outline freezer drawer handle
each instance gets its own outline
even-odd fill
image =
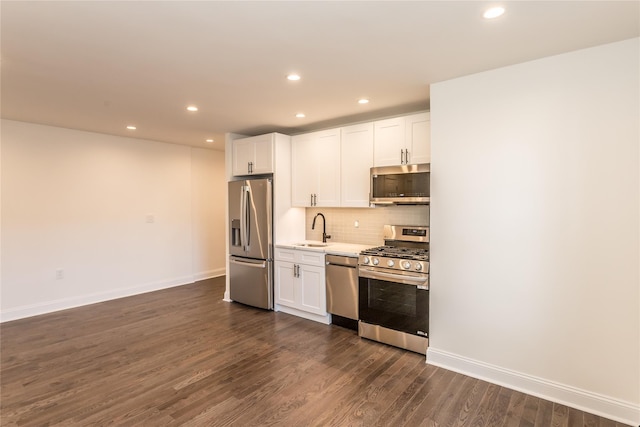
[[[235,259],[230,259],[230,263],[241,265],[248,267],[259,268],[265,268],[266,266],[266,261],[242,261]]]

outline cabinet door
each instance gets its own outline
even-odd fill
[[[373,123],[365,123],[363,124],[355,125],[342,128],[341,137],[341,206],[346,207],[369,207],[370,177],[370,169],[373,165]]]
[[[374,122],[374,165],[378,166],[401,165],[405,155],[401,152],[405,149],[405,135],[406,129],[404,117],[398,117]]]
[[[253,174],[265,174],[274,172],[274,134],[265,134],[260,136],[238,139],[233,141],[232,146],[232,172],[234,176],[241,176]]]
[[[268,134],[255,137],[253,144],[253,161],[252,174],[266,174],[274,172],[274,134]]]
[[[300,275],[300,309],[312,313],[322,315],[326,315],[326,298],[325,271],[323,267],[312,266],[301,264],[299,265]]]
[[[298,278],[294,277],[294,263],[290,262],[275,261],[275,265],[275,304],[297,308],[300,304],[296,301],[298,292],[296,292],[296,287],[298,283]]]
[[[406,117],[406,145],[409,151],[408,160],[408,164],[430,163],[430,113],[418,113],[420,114],[411,115]]]
[[[250,137],[242,139],[234,140],[232,144],[232,174],[235,176],[249,175],[249,163],[253,161],[254,151],[253,144]]]
[[[311,206],[311,195],[317,193],[316,178],[318,174],[318,162],[315,158],[315,144],[316,132],[312,133],[294,136],[292,138],[292,206],[305,207]]]
[[[321,207],[340,207],[340,153],[341,133],[339,128],[318,132],[314,142],[315,161],[317,165],[316,173],[317,191],[316,206]]]
[[[292,137],[292,204],[296,206],[309,207],[315,202],[315,206],[334,207],[340,206],[340,129],[329,130],[309,133]]]

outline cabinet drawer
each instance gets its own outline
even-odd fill
[[[296,250],[292,249],[284,248],[280,248],[276,247],[275,250],[275,259],[283,261],[296,262]]]
[[[324,252],[313,251],[301,250],[297,250],[297,262],[303,264],[319,266],[324,266],[325,256]]]
[[[285,261],[308,265],[324,267],[325,259],[325,253],[320,251],[307,250],[299,249],[281,248],[275,247],[275,259],[279,261]]]

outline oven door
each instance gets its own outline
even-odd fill
[[[428,275],[413,276],[396,272],[391,273],[361,266],[359,276],[359,319],[369,324],[378,325],[391,329],[415,335],[428,337],[429,315],[429,302]]]

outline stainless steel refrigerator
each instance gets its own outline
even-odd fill
[[[273,309],[273,243],[272,180],[268,178],[262,178],[229,182],[229,213],[230,227],[229,246],[230,250],[229,269],[230,298],[234,301],[248,305],[265,309]]]

